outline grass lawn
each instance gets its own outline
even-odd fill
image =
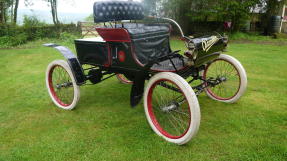
[[[251,43],[231,43],[228,54],[232,55],[241,61],[247,72],[249,84],[246,94],[236,104],[226,104],[213,101],[203,93],[199,98],[202,116],[201,124],[198,135],[186,145],[179,146],[166,142],[155,134],[149,126],[146,120],[142,103],[136,109],[131,109],[129,103],[130,86],[121,84],[114,78],[93,86],[87,86],[81,87],[81,98],[76,109],[72,111],[65,111],[57,108],[50,100],[45,85],[45,71],[48,63],[56,59],[63,59],[56,50],[40,46],[41,42],[34,42],[24,46],[29,48],[20,49],[0,49],[0,160],[6,161],[11,160],[53,160],[57,161],[70,160],[145,160],[176,160],[180,161],[201,160],[258,160],[275,161],[287,159],[287,46],[281,46]],[[173,48],[183,48],[182,43],[173,40]],[[67,45],[72,48],[71,44]]]

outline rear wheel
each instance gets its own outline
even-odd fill
[[[133,84],[133,81],[130,80],[122,74],[117,74],[116,76],[119,81],[124,84]]]
[[[59,107],[60,108],[67,110],[72,110],[76,105],[80,97],[80,91],[79,87],[76,83],[75,79],[69,66],[67,62],[62,60],[55,60],[49,64],[46,73],[46,85],[50,96],[55,105]]]
[[[155,75],[150,80],[146,88],[144,95],[144,103],[145,113],[148,121],[151,127],[155,133],[162,137],[166,140],[173,143],[180,144],[184,144],[188,142],[197,132],[200,124],[200,110],[198,101],[196,96],[192,89],[188,84],[183,78],[176,74],[172,73],[163,72]]]
[[[206,68],[203,74],[203,79],[207,80],[210,79],[216,80],[219,82],[217,85],[211,86],[205,89],[206,95],[215,100],[228,103],[232,103],[237,101],[244,93],[247,87],[247,76],[245,70],[239,61],[229,55],[221,54],[218,59],[214,60],[213,62],[206,66]]]

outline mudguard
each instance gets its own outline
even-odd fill
[[[76,56],[72,52],[71,50],[70,50],[66,47],[51,43],[47,44],[42,44],[47,47],[52,47],[58,50],[66,59],[69,65],[72,70],[72,72],[75,78],[76,82],[77,85],[81,85],[85,83],[86,79],[85,75],[80,63],[79,62]]]

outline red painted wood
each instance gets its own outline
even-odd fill
[[[99,34],[104,40],[108,42],[108,41],[115,42],[131,42],[130,36],[126,29],[120,28],[96,28],[96,29]]]

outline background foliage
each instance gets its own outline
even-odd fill
[[[246,21],[250,20],[251,15],[255,8],[260,12],[264,12],[262,19],[263,27],[267,27],[268,22],[271,16],[278,15],[280,10],[283,5],[287,3],[287,0],[153,0],[144,0],[144,4],[149,7],[149,12],[157,12],[158,15],[174,18],[176,20],[181,24],[186,32],[190,32],[189,29],[192,22],[223,22],[228,21],[232,22],[232,26],[231,30],[236,32],[242,29],[246,25]]]
[[[28,41],[30,41],[45,38],[62,38],[63,40],[63,35],[65,35],[65,37],[70,37],[72,36],[67,36],[67,33],[70,33],[70,35],[76,35],[80,36],[81,30],[74,24],[69,24],[49,25],[45,25],[42,23],[35,21],[27,20],[25,25],[24,26],[8,25],[1,25],[0,23],[0,48],[5,48],[18,45],[25,43]],[[34,26],[35,22],[39,26]]]

